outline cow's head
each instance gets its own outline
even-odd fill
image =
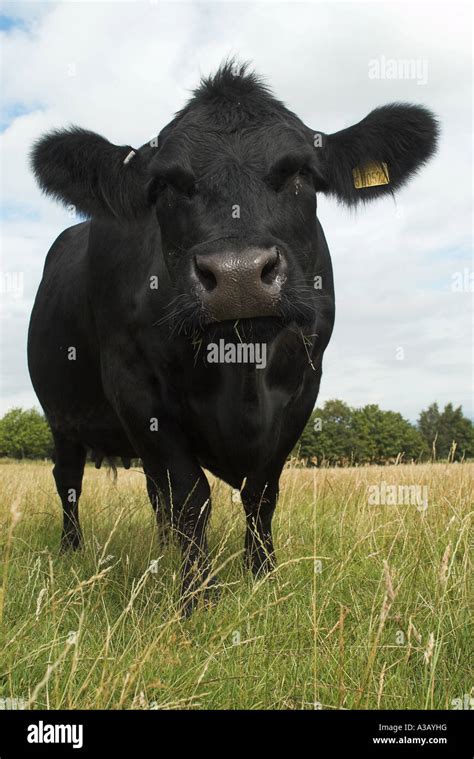
[[[111,217],[126,224],[156,213],[160,226],[164,256],[177,293],[189,297],[186,306],[190,317],[203,326],[210,323],[272,316],[284,321],[311,322],[317,291],[310,285],[319,265],[316,208],[316,192],[326,193],[351,206],[397,190],[434,152],[438,128],[432,113],[421,107],[396,103],[374,110],[358,124],[329,136],[309,128],[272,95],[256,76],[226,63],[213,78],[204,81],[188,104],[160,134],[158,139],[134,152],[130,146],[118,147],[94,133],[75,128],[43,136],[33,150],[33,169],[43,189],[86,215]]]

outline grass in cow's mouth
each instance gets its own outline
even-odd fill
[[[181,558],[173,544],[159,544],[141,470],[119,471],[118,482],[87,466],[81,508],[86,549],[73,555],[58,555],[61,515],[49,464],[35,463],[1,463],[0,518],[0,619],[0,698],[30,703],[31,708],[100,709],[120,708],[263,709],[409,709],[449,709],[469,698],[473,678],[469,675],[468,532],[474,464],[374,467],[332,470],[289,467],[283,473],[281,496],[274,523],[279,568],[255,585],[242,569],[243,509],[228,486],[213,481],[214,509],[209,536],[215,568],[220,568],[221,601],[213,607],[200,606],[190,620],[181,620],[177,607]],[[367,493],[379,483],[428,486],[428,505],[373,505]]]

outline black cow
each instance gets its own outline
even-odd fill
[[[194,606],[198,589],[212,589],[205,530],[212,504],[204,467],[240,491],[247,521],[245,557],[256,576],[275,565],[271,528],[281,471],[315,405],[322,373],[322,356],[330,338],[334,319],[333,279],[329,251],[316,214],[316,192],[327,193],[350,205],[395,191],[433,154],[438,125],[430,112],[414,105],[394,104],[376,109],[358,124],[329,136],[312,130],[284,106],[248,68],[225,63],[213,77],[203,81],[188,103],[154,140],[135,151],[129,146],[115,146],[99,135],[76,127],[47,134],[36,143],[32,155],[33,170],[43,190],[92,219],[65,230],[50,249],[31,319],[28,346],[30,376],[53,432],[55,447],[54,477],[64,510],[62,546],[76,548],[82,542],[77,508],[88,448],[98,456],[138,457],[143,463],[149,497],[159,520],[170,523],[180,537],[184,557],[183,602],[186,612]]]

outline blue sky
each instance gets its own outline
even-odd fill
[[[395,101],[422,103],[436,112],[443,128],[438,156],[393,199],[383,200],[354,213],[325,198],[318,199],[318,212],[331,250],[336,279],[337,317],[333,339],[326,353],[320,400],[339,397],[354,405],[377,403],[414,419],[430,402],[461,404],[472,417],[472,329],[471,144],[470,5],[422,3],[238,3],[18,2],[4,4],[0,22],[3,104],[0,122],[2,145],[1,221],[2,263],[0,355],[1,361],[0,414],[14,405],[37,405],[26,367],[26,337],[29,315],[48,249],[61,230],[74,223],[61,208],[42,196],[29,171],[27,155],[33,141],[46,130],[74,123],[98,131],[117,144],[140,145],[164,125],[184,103],[201,75],[211,73],[229,53],[250,61],[281,99],[313,129],[332,132],[357,122],[378,105]],[[427,82],[409,78],[369,78],[370,61],[384,59],[426,63]],[[459,278],[466,283],[460,292],[452,286]]]
[[[7,31],[15,27],[19,27],[23,26],[23,22],[19,19],[12,16],[0,14],[0,30]]]
[[[29,111],[29,107],[27,105],[20,103],[4,104],[2,100],[2,104],[0,110],[0,131],[2,131],[6,128],[18,117]],[[24,24],[22,20],[14,16],[0,14],[0,31],[7,32],[13,29],[24,28]],[[4,71],[4,76],[7,74]]]

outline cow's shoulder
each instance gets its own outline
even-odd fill
[[[84,221],[62,231],[56,239],[50,249],[47,255],[44,268],[45,272],[53,265],[57,264],[59,260],[65,256],[73,256],[78,257],[82,251],[84,254],[87,250],[91,221]]]

